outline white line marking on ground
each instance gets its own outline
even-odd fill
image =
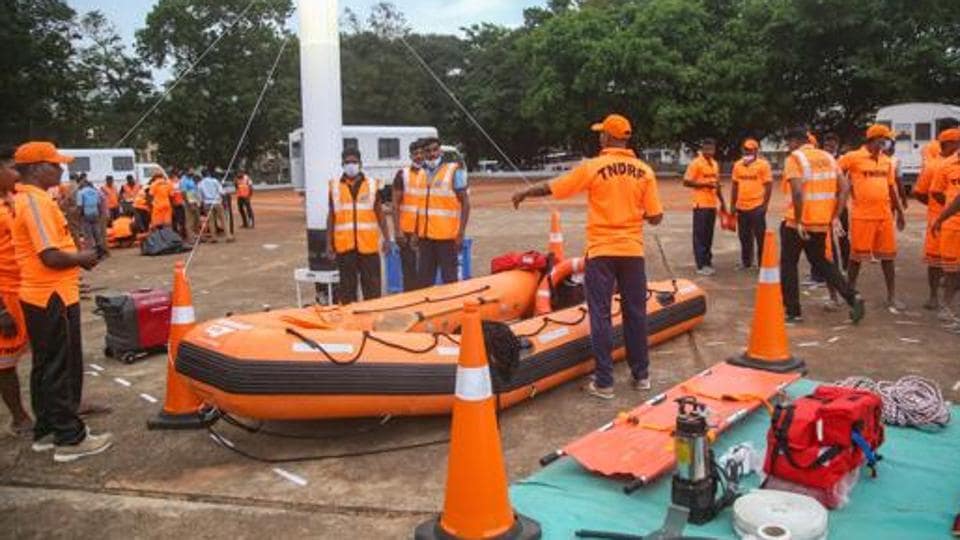
[[[726,344],[726,341],[713,341],[705,343],[707,344],[704,345],[710,347],[718,346]]]
[[[918,344],[922,343],[922,341],[918,339],[912,338],[906,338],[902,337],[898,339],[902,342],[913,344]]]
[[[834,336],[827,340],[827,342],[831,344],[834,343],[835,343],[841,339],[841,337],[839,336]]]
[[[956,392],[956,391],[960,391],[960,380],[958,380],[954,385],[952,389]]]
[[[88,365],[93,369],[100,372],[104,371],[104,368],[100,366],[97,364],[92,363]]]
[[[894,324],[903,325],[919,326],[921,323],[915,321],[903,320],[896,320]]]
[[[289,472],[281,468],[276,467],[272,469],[276,474],[293,483],[302,487],[308,484],[307,480],[302,477]]]
[[[145,400],[151,403],[157,403],[158,399],[148,394],[144,393],[139,393],[140,397]]]
[[[127,387],[131,387],[132,385],[133,384],[129,381],[125,379],[119,377],[115,377],[113,380],[117,383],[123,386]]]
[[[849,325],[841,325],[839,326],[835,326],[831,328],[831,330],[836,331],[844,331],[848,329],[849,329]]]
[[[95,377],[99,377],[99,373],[95,371],[85,371],[84,374],[87,375]]]
[[[809,342],[805,342],[798,344],[798,347],[805,348],[819,346],[821,342],[817,341],[813,341]]]
[[[209,435],[211,439],[218,443],[221,443],[231,448],[235,448],[234,443],[225,437],[221,435],[215,435],[211,432]]]

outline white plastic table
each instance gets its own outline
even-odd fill
[[[329,271],[315,271],[308,268],[301,268],[294,271],[294,278],[296,286],[297,302],[298,307],[303,307],[301,285],[306,283],[326,285],[327,289],[327,304],[333,303],[333,286],[339,283],[339,272],[335,270]]]

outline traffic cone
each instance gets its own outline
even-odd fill
[[[791,355],[786,332],[785,315],[780,279],[779,258],[774,231],[767,231],[765,236],[750,338],[746,352],[740,356],[728,360],[730,364],[776,372],[805,371],[805,363]]]
[[[462,334],[456,380],[456,398],[453,410],[444,507],[441,515],[419,525],[415,530],[415,539],[495,539],[499,540],[536,539],[541,537],[540,525],[535,521],[515,513],[509,502],[507,480],[496,416],[496,409],[482,331],[478,302],[466,302],[462,320]]]
[[[163,408],[156,417],[148,420],[147,424],[149,429],[193,429],[206,427],[217,419],[215,411],[204,407],[203,403],[191,390],[181,375],[176,372],[175,363],[178,347],[184,335],[197,325],[189,285],[182,260],[175,264],[172,298],[171,320],[168,345],[167,380],[166,394]]]
[[[554,255],[554,264],[561,262],[564,258],[564,240],[560,222],[560,212],[554,209],[551,213],[551,222],[548,246],[548,251]]]

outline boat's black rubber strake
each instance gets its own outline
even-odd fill
[[[358,362],[350,365],[339,365],[326,361],[265,361],[234,358],[184,341],[179,348],[176,363],[176,371],[194,380],[236,395],[446,395],[454,392],[457,365],[454,361],[447,364]],[[544,378],[580,364],[592,356],[590,336],[586,335],[565,344],[523,356],[510,381],[498,385],[499,392],[505,392],[531,385]],[[702,296],[664,307],[648,317],[648,334],[652,335],[706,314],[706,299]],[[614,349],[624,347],[622,326],[614,326]]]

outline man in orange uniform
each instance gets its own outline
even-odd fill
[[[941,267],[940,238],[932,233],[932,227],[942,211],[942,206],[936,199],[929,197],[933,181],[937,176],[941,167],[960,149],[960,128],[951,128],[943,131],[939,134],[937,139],[940,155],[925,160],[917,182],[913,189],[912,194],[918,201],[927,206],[927,228],[924,249],[924,261],[928,268],[928,275],[929,297],[923,308],[930,310],[938,310],[940,306],[939,299],[939,292],[943,273]]]
[[[240,170],[235,180],[238,208],[242,221],[242,228],[254,228],[254,215],[251,204],[253,189],[252,181],[246,171]]]
[[[183,193],[180,188],[181,179],[180,175],[180,171],[175,169],[171,174],[169,181],[170,181],[171,193],[170,197],[172,208],[172,229],[186,242],[188,242],[186,227],[186,220],[185,201]]]
[[[851,318],[856,324],[864,317],[864,302],[860,296],[841,275],[838,268],[826,260],[826,237],[831,228],[835,234],[843,234],[839,218],[840,209],[846,205],[849,188],[846,179],[841,177],[835,159],[830,154],[809,145],[806,128],[798,127],[790,130],[787,135],[788,148],[790,152],[785,161],[783,176],[785,183],[789,186],[788,203],[780,230],[782,251],[781,264],[781,283],[788,322],[802,322],[799,287],[798,264],[801,252],[805,253],[813,268],[826,278],[827,282],[834,287],[852,308]]]
[[[424,209],[422,203],[425,192],[423,188],[426,184],[425,173],[422,167],[423,155],[423,140],[416,140],[409,145],[410,164],[397,172],[393,182],[392,194],[394,225],[401,263],[403,278],[403,286],[405,293],[418,288],[417,239],[418,220]]]
[[[698,156],[689,164],[684,177],[683,186],[693,189],[693,247],[698,274],[708,276],[716,274],[712,264],[712,249],[718,202],[721,210],[725,213],[726,209],[719,177],[719,163],[715,160],[716,144],[713,139],[705,139],[702,143]]]
[[[134,215],[134,202],[142,187],[136,181],[132,175],[127,175],[125,183],[120,189],[121,211],[123,213]]]
[[[379,298],[381,294],[381,248],[385,253],[389,248],[389,242],[381,242],[381,232],[384,238],[390,238],[382,208],[382,202],[377,179],[365,175],[361,169],[361,155],[358,149],[348,148],[342,152],[343,175],[337,180],[331,180],[327,229],[327,257],[336,260],[339,273],[338,302],[344,305],[357,301],[357,286],[359,278],[364,300]]]
[[[108,211],[108,215],[107,217],[110,222],[118,217],[120,212],[119,196],[113,176],[108,175],[105,179],[105,184],[100,188],[105,198]]]
[[[61,172],[60,164],[69,162],[73,159],[60,154],[52,144],[44,142],[31,142],[20,146],[15,153],[15,159],[21,178],[14,201],[13,243],[21,277],[19,295],[32,350],[31,399],[35,418],[33,450],[40,452],[55,449],[54,461],[67,462],[105,451],[113,443],[110,434],[95,435],[90,433],[78,414],[82,392],[83,366],[79,295],[79,268],[92,269],[98,262],[95,250],[79,251],[69,233],[65,216],[45,191],[58,184]]]
[[[12,233],[14,219],[13,194],[19,175],[14,167],[13,148],[0,150],[0,395],[11,414],[10,433],[18,437],[32,435],[33,422],[23,405],[17,371],[18,361],[26,351],[27,337],[23,314],[18,295],[20,271],[15,258]]]
[[[166,177],[161,174],[155,174],[151,180],[148,190],[148,194],[150,202],[150,228],[154,229],[172,226],[173,213],[171,199],[172,187]]]
[[[945,208],[931,227],[932,233],[940,239],[941,268],[944,274],[944,295],[938,318],[953,329],[960,330],[960,318],[953,310],[954,301],[960,284],[960,216],[956,215],[957,198],[960,197],[960,157],[956,154],[945,159],[934,180],[930,192],[930,197]]]
[[[756,244],[757,262],[762,257],[763,241],[766,230],[766,214],[772,191],[772,172],[770,163],[759,154],[759,143],[753,139],[746,139],[742,145],[743,157],[734,164],[732,172],[732,184],[731,205],[738,221],[738,233],[741,246],[741,265],[744,269],[753,267],[754,244]]]
[[[423,208],[422,219],[418,220],[418,267],[421,287],[433,286],[438,270],[443,284],[458,281],[458,262],[470,213],[470,207],[467,172],[460,163],[444,161],[440,140],[434,136],[423,140],[423,185],[418,187],[423,190]]]
[[[654,171],[636,156],[629,146],[632,130],[629,120],[614,113],[590,128],[599,134],[601,151],[599,156],[584,162],[564,176],[517,193],[513,197],[513,206],[518,207],[525,198],[551,195],[559,200],[586,191],[588,204],[585,290],[589,310],[592,345],[596,363],[593,379],[586,388],[589,394],[604,399],[614,398],[613,380],[611,305],[615,284],[620,292],[626,357],[632,374],[634,390],[650,389],[646,313],[647,282],[645,272],[643,228],[644,220],[655,226],[661,222],[663,214]]]
[[[897,229],[903,230],[905,222],[893,171],[893,163],[883,151],[885,144],[892,136],[890,129],[879,123],[867,128],[865,144],[859,149],[843,154],[838,163],[841,171],[849,177],[852,199],[850,227],[851,237],[851,252],[849,266],[849,279],[851,287],[855,289],[862,262],[880,259],[887,290],[887,307],[891,312],[897,313],[905,309],[904,305],[896,299],[895,274],[896,243],[894,217],[895,212]]]

